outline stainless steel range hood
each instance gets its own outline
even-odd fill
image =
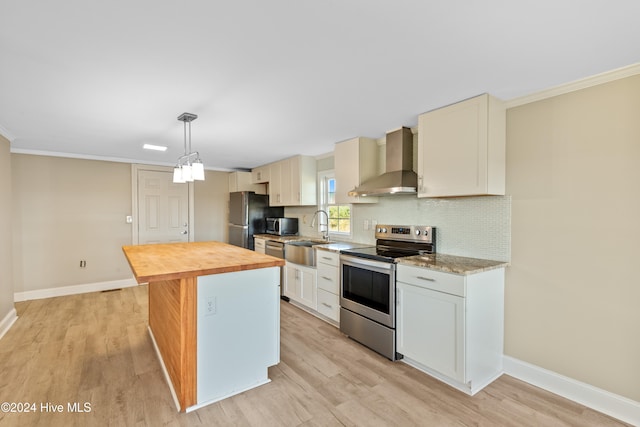
[[[404,127],[395,131],[389,132],[386,137],[386,172],[379,176],[366,181],[348,193],[350,197],[361,196],[383,196],[399,194],[417,194],[417,175],[413,170],[413,136],[410,129]]]

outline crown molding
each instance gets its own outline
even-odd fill
[[[15,136],[10,133],[6,128],[1,125],[0,126],[0,136],[2,136],[5,138],[11,143],[15,140]]]
[[[564,84],[539,91],[531,94],[505,101],[505,105],[507,109],[527,104],[556,96],[565,94],[606,83],[640,74],[640,63],[636,63],[631,65],[612,70]]]
[[[27,149],[11,148],[10,151],[13,154],[18,154],[33,155],[53,157],[71,158],[76,159],[114,162],[132,164],[139,164],[161,166],[175,167],[175,163],[163,162],[157,162],[138,159],[134,159],[114,157],[92,155],[72,153]],[[232,169],[211,167],[205,167],[205,170],[227,172],[232,172]]]

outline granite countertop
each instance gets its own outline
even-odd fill
[[[322,250],[334,252],[338,252],[338,253],[342,250],[357,248],[368,247],[373,245],[369,244],[346,242],[331,242],[329,243],[314,245],[314,248]]]
[[[326,241],[321,239],[308,236],[291,235],[287,236],[282,236],[267,234],[257,234],[253,237],[284,243],[295,241],[310,241],[316,243],[313,248],[334,252],[339,252],[344,249],[348,249],[372,246],[374,246],[370,244],[335,241]]]
[[[408,265],[426,268],[438,271],[462,275],[468,275],[478,273],[489,270],[499,268],[503,268],[509,265],[508,262],[488,260],[436,253],[432,254],[418,255],[400,258],[396,261],[400,264]]]
[[[279,236],[281,235],[263,234],[256,234],[252,237],[273,241],[284,243],[303,240],[308,241],[317,241],[315,240],[321,241],[321,240],[309,237],[296,235],[287,235]]]

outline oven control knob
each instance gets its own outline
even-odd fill
[[[381,228],[377,228],[377,232],[379,233],[383,230]]]
[[[415,232],[415,234],[419,236],[421,233],[422,232],[418,229],[416,229]]]
[[[382,228],[382,233],[387,233],[387,229],[386,228]]]

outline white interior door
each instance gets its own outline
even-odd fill
[[[189,186],[185,184],[174,184],[172,172],[151,170],[137,170],[138,208],[138,244],[181,242],[189,242]]]

